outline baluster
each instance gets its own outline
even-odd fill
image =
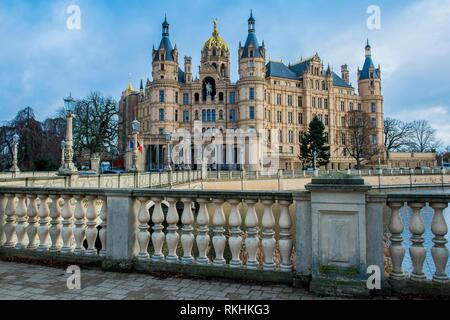
[[[63,220],[62,225],[63,225],[62,229],[62,233],[63,245],[61,249],[61,253],[71,253],[73,250],[73,213],[72,208],[70,202],[73,196],[69,195],[63,195],[62,197],[64,201],[62,212],[62,216]]]
[[[425,231],[425,228],[423,220],[421,216],[420,211],[425,205],[421,203],[410,203],[409,205],[412,210],[412,215],[410,223],[409,229],[412,235],[411,238],[412,245],[410,246],[409,250],[412,261],[413,266],[413,270],[411,275],[411,279],[417,281],[427,280],[423,272],[423,266],[425,259],[426,255],[426,251],[423,245],[424,240],[423,235]]]
[[[447,241],[445,237],[448,231],[448,227],[443,215],[443,210],[448,206],[447,203],[431,203],[430,205],[434,210],[434,214],[432,222],[432,231],[435,237],[433,239],[434,246],[432,248],[432,255],[436,270],[433,276],[433,281],[440,283],[447,283],[449,280],[446,270],[447,262],[449,258],[449,251],[446,246]]]
[[[175,198],[166,198],[169,203],[169,207],[167,217],[167,222],[169,225],[167,228],[168,233],[166,235],[166,241],[168,249],[168,254],[166,258],[166,262],[174,262],[178,261],[177,249],[179,240],[178,227],[177,225],[179,221],[179,216],[176,208],[176,204],[178,200]]]
[[[27,210],[28,222],[27,231],[28,240],[29,240],[27,248],[35,250],[38,246],[37,239],[37,232],[39,223],[38,222],[38,211],[36,202],[37,196],[35,195],[28,195],[28,203]]]
[[[38,214],[39,214],[39,226],[37,231],[39,239],[39,245],[36,251],[47,251],[49,248],[48,242],[49,234],[49,208],[47,203],[48,195],[39,195],[40,202]]]
[[[190,264],[194,263],[194,258],[192,255],[192,249],[194,240],[193,229],[192,225],[194,222],[194,217],[192,211],[191,204],[192,206],[192,200],[187,198],[180,199],[184,203],[184,208],[181,220],[183,225],[182,230],[181,240],[183,251],[182,264]]]
[[[405,274],[402,270],[402,263],[404,258],[405,252],[403,245],[403,239],[402,234],[404,227],[400,213],[400,208],[404,205],[401,203],[390,203],[389,206],[391,209],[391,215],[389,227],[389,230],[391,234],[390,239],[391,244],[389,248],[392,264],[392,271],[390,277],[393,279],[400,280],[405,278]]]
[[[256,213],[255,206],[257,202],[256,200],[245,200],[246,205],[247,204],[248,208],[245,220],[245,223],[247,231],[247,236],[245,240],[246,249],[248,253],[248,257],[247,266],[248,269],[258,269],[259,264],[256,258],[259,245],[258,228],[257,229],[258,223],[258,218]]]
[[[162,198],[155,197],[151,199],[155,204],[152,216],[153,227],[152,228],[154,231],[151,236],[152,241],[154,250],[154,253],[152,257],[152,261],[164,261],[164,256],[162,252],[165,236],[163,230],[164,228],[162,224],[164,221],[164,216],[161,204],[163,200]]]
[[[197,217],[197,228],[198,234],[196,240],[197,246],[199,253],[197,260],[197,264],[207,265],[211,262],[207,256],[210,241],[209,230],[209,214],[207,206],[209,199],[200,198],[196,200],[200,206],[199,211]]]
[[[18,249],[23,249],[27,246],[24,245],[24,238],[26,234],[27,222],[27,215],[26,202],[25,204],[26,199],[26,195],[24,194],[19,194],[17,195],[18,203],[17,201],[16,216],[16,220],[17,224],[16,227],[16,236],[17,240],[15,248]]]
[[[4,226],[5,220],[4,222],[5,204],[5,198],[3,194],[0,194],[0,246],[2,246],[4,241]]]
[[[5,242],[4,247],[8,248],[12,248],[14,247],[16,242],[15,239],[16,221],[15,212],[16,214],[15,207],[15,195],[11,194],[6,194],[5,196],[7,200],[6,206],[5,209],[5,217],[6,215],[4,228],[5,238]]]
[[[99,232],[99,237],[101,244],[101,249],[99,253],[100,256],[106,256],[106,252],[107,242],[106,238],[107,234],[107,198],[105,197],[100,197],[101,201],[102,201],[102,205],[100,213],[101,225],[100,223],[101,228]]]
[[[139,224],[138,229],[139,229],[138,234],[138,241],[140,252],[139,250],[138,259],[141,260],[149,260],[148,246],[150,239],[150,234],[148,230],[149,228],[148,222],[150,221],[150,215],[147,207],[147,203],[149,202],[148,198],[140,197],[136,200],[140,201],[140,207],[138,215],[138,220]]]
[[[278,242],[280,250],[281,258],[282,262],[280,267],[281,271],[291,272],[293,268],[291,258],[293,243],[291,236],[292,219],[289,213],[289,207],[292,202],[280,199],[279,204],[281,208],[280,211],[279,225],[280,229],[280,238]]]
[[[97,224],[98,213],[95,207],[95,200],[98,198],[95,196],[87,196],[88,204],[86,215],[87,219],[86,238],[88,246],[86,251],[86,255],[97,255],[97,250],[95,246],[95,243],[98,235]]]
[[[224,258],[224,252],[226,244],[226,238],[224,234],[225,231],[224,226],[226,222],[225,215],[223,209],[224,199],[213,199],[213,203],[215,204],[215,212],[213,216],[214,233],[213,240],[213,244],[215,251],[215,258],[213,262],[214,266],[222,266],[226,264],[226,260]]]
[[[238,207],[240,203],[240,199],[232,199],[227,201],[231,207],[229,218],[229,224],[230,228],[229,230],[230,234],[229,243],[230,250],[232,254],[232,259],[230,262],[230,267],[235,268],[242,266],[242,262],[240,259],[240,252],[242,245],[242,238],[241,234],[242,234],[240,227],[242,222],[241,214]]]
[[[264,206],[262,221],[262,225],[263,229],[262,234],[262,246],[264,254],[264,262],[263,266],[264,270],[275,270],[275,266],[273,258],[276,242],[274,237],[275,233],[274,230],[275,224],[275,220],[272,208],[273,204],[273,200],[263,200],[262,203]]]
[[[50,198],[52,201],[50,208],[50,217],[51,217],[49,233],[51,241],[51,246],[49,250],[51,252],[59,252],[61,248],[61,239],[60,241],[62,229],[61,221],[60,216],[61,218],[61,210],[59,204],[60,195],[50,195]]]
[[[84,254],[85,250],[84,245],[84,241],[86,233],[86,228],[85,221],[86,213],[83,202],[85,196],[81,195],[76,195],[75,198],[77,202],[76,203],[74,216],[75,218],[75,226],[74,231],[75,245],[74,254]]]

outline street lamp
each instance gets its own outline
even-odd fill
[[[138,136],[140,129],[140,122],[136,119],[132,121],[131,126],[133,138],[133,142],[132,159],[132,167],[130,171],[134,172],[138,172],[137,164],[138,156]]]
[[[73,162],[73,125],[74,111],[76,103],[75,99],[72,98],[71,94],[66,98],[64,100],[64,105],[66,117],[66,137],[64,147],[64,160],[62,165],[59,171],[59,175],[63,175],[67,176],[74,175],[78,174],[78,171]]]
[[[12,166],[10,170],[10,172],[17,173],[21,172],[18,166],[18,146],[20,139],[19,135],[15,134],[14,135],[12,139],[13,143],[12,148],[13,148],[12,153]]]

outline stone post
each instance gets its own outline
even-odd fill
[[[97,154],[92,154],[90,161],[91,163],[91,170],[94,171],[99,174],[101,173],[100,170],[100,156]]]
[[[311,267],[311,290],[320,294],[369,294],[366,284],[368,278],[367,269],[368,265],[379,265],[383,274],[383,236],[382,209],[383,199],[371,198],[371,202],[367,203],[367,194],[371,187],[365,184],[363,179],[355,176],[342,175],[340,176],[326,176],[313,178],[311,183],[306,186],[311,198],[309,209],[304,198],[299,198],[300,202],[297,208],[298,237],[296,241],[307,241],[297,245],[298,249],[297,257],[305,258],[311,252],[311,261],[299,261],[297,273],[307,274]],[[311,247],[307,245],[311,238]]]

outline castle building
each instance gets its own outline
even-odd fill
[[[317,53],[311,57],[288,65],[275,61],[267,61],[265,42],[259,42],[256,31],[256,22],[252,14],[248,20],[248,33],[244,45],[240,43],[238,52],[239,80],[234,84],[230,79],[230,53],[227,42],[220,36],[216,20],[211,37],[203,45],[198,75],[194,75],[192,68],[192,59],[186,56],[181,62],[177,47],[172,45],[167,17],[162,24],[162,38],[159,45],[152,53],[152,80],[147,79],[145,84],[141,81],[140,91],[136,91],[130,83],[122,95],[120,102],[119,148],[129,166],[131,160],[129,145],[131,137],[131,122],[136,118],[141,124],[139,138],[143,151],[139,159],[139,166],[142,171],[165,169],[169,164],[171,136],[175,130],[184,129],[192,133],[196,124],[200,123],[204,130],[215,129],[223,132],[229,129],[245,129],[265,132],[267,137],[276,137],[278,144],[279,168],[289,170],[297,170],[303,168],[299,157],[301,139],[313,117],[321,119],[326,129],[326,136],[331,149],[329,169],[346,169],[355,166],[355,161],[346,153],[343,143],[346,138],[344,118],[349,111],[358,110],[367,113],[370,117],[372,147],[382,149],[384,140],[383,107],[383,97],[381,93],[381,67],[375,67],[369,42],[365,48],[365,61],[362,69],[358,71],[358,91],[350,83],[350,72],[347,65],[342,65],[340,75],[336,74],[329,66],[325,67],[321,58]],[[218,157],[223,157],[222,170],[239,168],[237,146],[229,158],[224,145],[224,150],[218,150]],[[246,150],[250,156],[260,157],[262,151],[258,149]],[[260,170],[261,163],[253,164],[246,169]]]

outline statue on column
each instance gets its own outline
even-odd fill
[[[206,85],[206,93],[207,97],[212,98],[212,87],[211,83],[207,82]]]

